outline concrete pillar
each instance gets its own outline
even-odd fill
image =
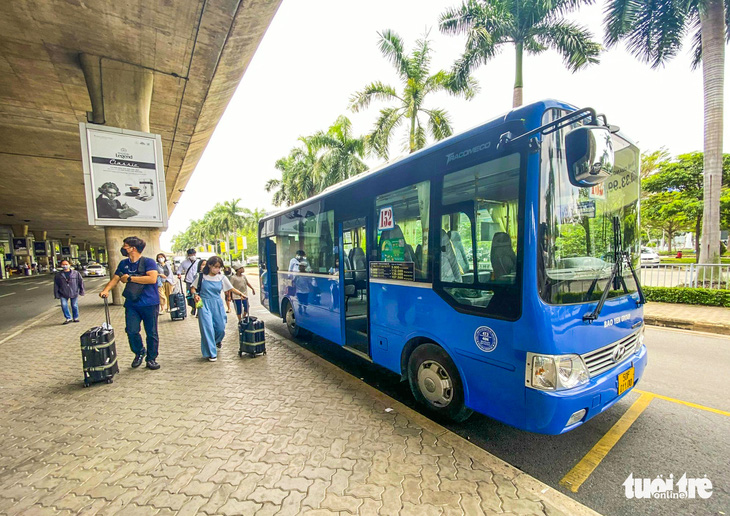
[[[95,123],[102,120],[105,125],[139,131],[150,132],[149,117],[154,80],[154,76],[151,71],[134,65],[117,61],[107,58],[84,54],[79,57],[85,76],[93,110],[91,118]],[[153,257],[160,249],[160,230],[156,228],[122,227],[105,227],[105,235],[108,267],[113,274],[122,257],[119,250],[122,246],[124,237],[137,236],[145,241],[147,245],[143,253],[144,257]],[[113,304],[123,304],[121,283],[112,293]]]

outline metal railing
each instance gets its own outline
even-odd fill
[[[654,287],[682,287],[716,289],[730,289],[730,265],[726,264],[663,264],[654,266],[640,266],[640,281],[643,286]]]

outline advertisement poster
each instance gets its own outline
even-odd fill
[[[35,242],[34,243],[34,252],[36,256],[47,256],[47,243],[44,241],[37,241]]]
[[[28,243],[28,238],[12,238],[13,250],[13,254],[17,256],[29,256]]]
[[[121,225],[126,226],[167,227],[167,206],[162,159],[161,141],[159,135],[86,124],[80,123],[89,224],[100,226]]]
[[[61,246],[61,255],[65,257],[70,257],[71,255],[71,247],[69,246]]]

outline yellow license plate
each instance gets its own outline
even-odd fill
[[[634,386],[634,367],[632,366],[631,368],[624,372],[618,375],[618,395],[622,394],[629,389]]]

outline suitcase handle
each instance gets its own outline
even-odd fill
[[[106,297],[102,299],[104,299],[105,313],[106,318],[107,328],[111,327],[110,320],[110,316],[108,303],[108,299]]]

